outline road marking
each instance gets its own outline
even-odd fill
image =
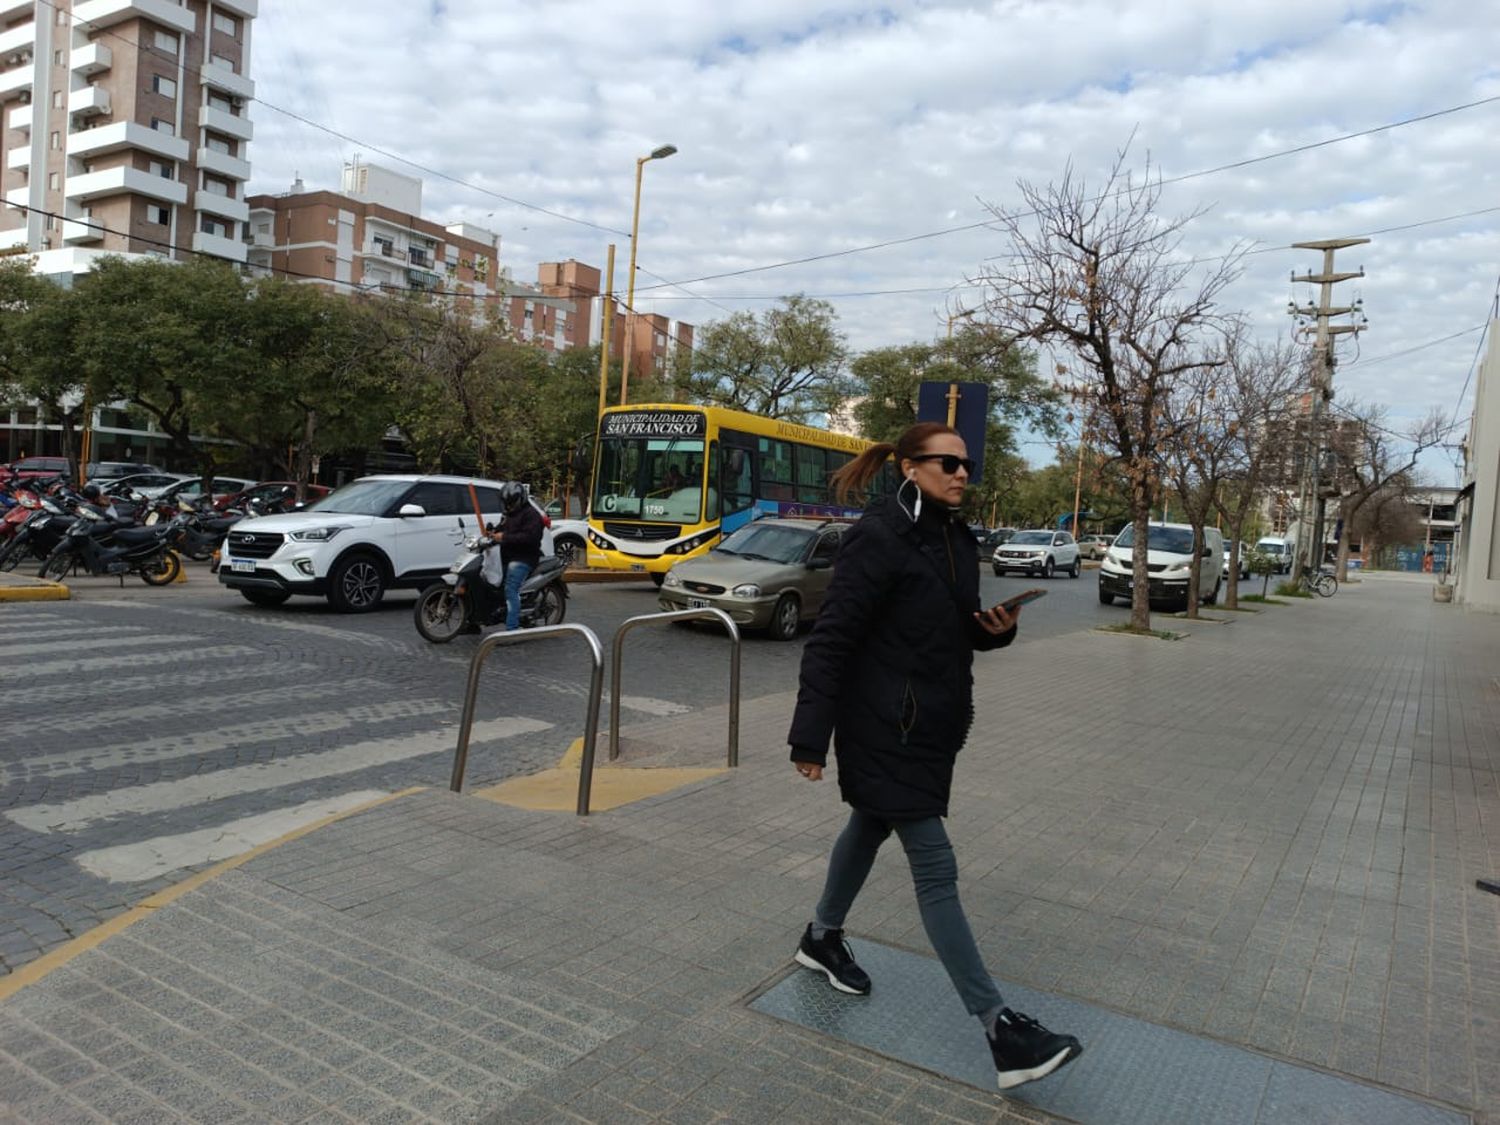
[[[57,673],[79,674],[118,668],[171,664],[189,661],[195,662],[239,656],[260,656],[265,655],[253,647],[242,645],[222,645],[184,648],[170,651],[132,653],[119,656],[22,663],[13,665],[0,665],[0,679],[33,679]],[[221,678],[229,673],[220,672]]]
[[[153,693],[165,690],[175,692],[175,713],[180,713],[186,705],[184,697],[188,688],[211,685],[220,693],[226,680],[226,671],[219,667],[196,672],[172,672],[167,679],[162,672],[133,676],[111,677],[107,683],[110,694],[125,697],[136,691]],[[289,678],[296,684],[298,674],[307,672],[309,680],[328,672],[326,668],[310,663],[277,664],[232,671],[232,682],[236,688],[250,680],[274,677]],[[77,682],[53,682],[48,684],[26,685],[25,696],[28,702],[61,698],[76,699],[79,689]]]
[[[25,631],[19,629],[12,631],[0,626],[0,652],[6,652],[5,646],[14,641],[43,635],[49,641],[67,638],[78,638],[74,642],[104,635],[119,634],[151,635],[147,626],[87,626],[81,625],[62,627],[46,623],[37,623],[26,627]]]
[[[236,608],[231,616],[227,609],[207,610],[182,607],[165,607],[128,601],[107,601],[91,599],[89,604],[169,613],[209,620],[222,627],[226,622],[251,623],[258,627],[271,628],[317,636],[343,643],[353,643],[395,651],[403,647],[400,643],[385,638],[364,634],[353,630],[277,617],[268,611],[255,612],[248,607]]]
[[[25,758],[2,764],[10,778],[17,778],[35,771],[44,771],[49,779],[189,756],[209,755],[228,749],[287,739],[299,739],[344,730],[362,723],[379,723],[402,717],[453,713],[452,704],[427,700],[414,702],[396,701],[359,706],[342,711],[318,712],[303,716],[263,716],[255,721],[196,733],[177,733],[153,740],[74,749]],[[343,691],[346,685],[335,683],[325,688]],[[307,692],[298,693],[297,700],[309,698]],[[277,693],[278,698],[285,698],[285,690]],[[49,729],[57,725],[49,721]]]
[[[92,652],[97,650],[126,647],[144,644],[161,644],[199,641],[199,637],[194,635],[153,633],[146,631],[133,636],[93,638],[86,640],[68,640],[16,645],[0,646],[0,654],[8,658],[41,656],[76,651]]]
[[[667,717],[689,712],[691,708],[685,705],[666,700],[637,696],[623,695],[619,698],[621,706],[626,709],[659,717]]]
[[[14,823],[34,831],[78,832],[97,821],[123,816],[163,812],[210,801],[340,775],[436,753],[453,751],[456,729],[448,726],[425,734],[365,741],[322,752],[316,751],[181,779],[123,788],[66,802],[15,807],[3,814]],[[516,717],[474,723],[471,743],[493,741],[551,729],[551,723]]]
[[[386,795],[382,790],[361,790],[240,819],[210,828],[83,852],[73,858],[86,872],[116,882],[141,882],[190,866],[226,860],[303,826]]]
[[[0,632],[17,631],[35,627],[38,623],[60,620],[62,615],[50,613],[25,613],[15,610],[7,610],[0,622]]]

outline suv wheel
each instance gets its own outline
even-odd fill
[[[1070,578],[1076,579],[1080,576],[1081,570],[1081,558],[1075,557],[1069,572]]]
[[[1098,592],[1099,603],[1103,605],[1110,606],[1114,604],[1114,596],[1107,591],[1101,582]]]
[[[1054,575],[1055,571],[1055,564],[1052,557],[1048,555],[1041,572],[1041,576],[1050,580]]]
[[[381,563],[369,554],[354,554],[339,560],[329,573],[327,599],[333,608],[342,613],[361,613],[371,611],[378,607],[385,591],[385,579]]]
[[[586,546],[582,540],[572,535],[564,535],[554,538],[554,553],[564,564],[567,569],[581,564],[586,557]]]

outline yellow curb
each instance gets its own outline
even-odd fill
[[[557,768],[577,770],[582,766],[583,737],[575,739],[559,761]]]
[[[609,810],[652,797],[728,772],[725,768],[667,768],[612,768],[595,771],[591,787],[590,809],[596,811]],[[576,768],[555,768],[507,781],[489,788],[473,791],[468,795],[531,811],[570,812],[576,810],[580,771]]]
[[[240,855],[221,862],[178,883],[153,894],[123,913],[99,925],[0,979],[0,1003],[113,936],[217,876],[244,864],[264,853],[348,817],[397,799],[422,791],[425,787],[417,786],[386,795],[322,818],[255,847]]]
[[[34,584],[23,586],[0,585],[0,602],[35,602],[69,600],[72,593],[66,585],[59,583],[37,579]]]

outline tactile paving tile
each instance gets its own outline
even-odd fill
[[[1259,1125],[1357,1123],[1361,1125],[1458,1125],[1472,1121],[1466,1114],[1407,1095],[1281,1061],[1247,1050],[1118,1014],[1096,1006],[998,981],[1007,1003],[1053,1029],[1078,1035],[1085,1053],[1054,1076],[1006,1093],[1042,1110],[1093,1125],[1200,1123]],[[799,969],[751,1002],[752,1009],[989,1091],[996,1091],[993,1066],[981,1028],[964,1009],[938,960],[858,939],[850,942],[857,959],[875,981],[870,997],[848,996],[831,988],[822,974]]]

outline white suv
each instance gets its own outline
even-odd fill
[[[992,567],[995,575],[1000,576],[1013,571],[1051,578],[1056,570],[1065,572],[1076,579],[1080,572],[1080,550],[1070,533],[1043,529],[1016,531],[1006,542],[997,547],[992,556]]]
[[[323,596],[340,612],[366,612],[377,607],[388,588],[423,588],[449,568],[458,549],[455,540],[460,528],[472,535],[478,525],[473,499],[476,495],[486,523],[499,521],[502,510],[499,482],[450,476],[381,475],[361,478],[333,492],[306,510],[240,521],[226,538],[219,571],[220,581],[256,605],[279,606],[294,594]],[[550,535],[544,534],[543,552],[551,554]]]

